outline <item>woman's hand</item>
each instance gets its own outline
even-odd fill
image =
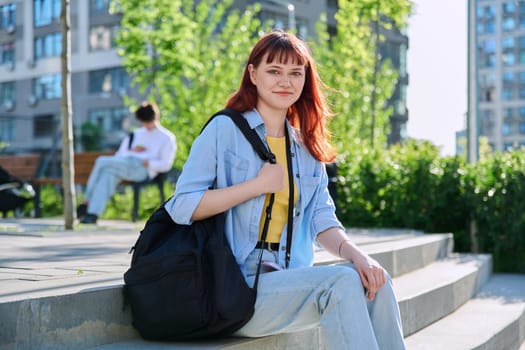
[[[284,178],[285,174],[284,169],[282,165],[278,164],[265,163],[258,173],[256,179],[258,184],[258,188],[261,194],[268,193],[274,193],[280,191],[284,187],[285,183]]]
[[[386,274],[384,268],[375,260],[368,255],[353,243],[342,229],[338,227],[332,227],[322,232],[318,235],[317,240],[323,247],[333,254],[353,263],[355,268],[359,275],[362,283],[367,292],[367,298],[372,301],[375,297],[378,290],[386,284]]]
[[[217,189],[211,189],[205,192],[194,212],[192,216],[192,220],[201,220],[225,211],[247,200],[266,193],[272,193],[281,190],[284,186],[284,179],[285,173],[283,167],[278,164],[265,163],[258,173],[256,177],[248,180],[228,187]]]
[[[383,267],[375,260],[367,255],[360,252],[353,258],[353,263],[356,269],[360,276],[363,285],[367,291],[367,298],[371,301],[373,300],[378,290],[384,286],[386,282],[385,271]]]

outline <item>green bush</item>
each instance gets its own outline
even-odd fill
[[[130,186],[124,186],[121,191],[116,193],[108,202],[105,210],[101,218],[104,219],[111,219],[130,220],[131,216],[133,199],[133,193]],[[63,198],[59,186],[49,186],[41,186],[41,195],[42,217],[63,216]],[[147,186],[142,189],[139,204],[139,220],[146,220],[161,203],[158,190],[156,186]],[[170,183],[165,183],[164,193],[167,199],[173,194],[174,186]],[[82,193],[77,193],[77,202],[80,203],[83,197]]]
[[[473,214],[477,221],[479,245],[479,251],[493,253],[494,267],[496,271],[525,272],[525,200],[525,176],[523,172],[525,168],[525,155],[520,151],[506,153],[499,153],[477,164],[475,176],[472,177],[472,191],[470,195],[472,202]]]
[[[103,132],[101,128],[98,124],[94,123],[87,121],[89,122],[84,122],[81,126],[81,130],[80,141],[84,150],[87,151],[99,151],[102,149],[102,145],[101,141],[103,138]]]
[[[102,218],[111,219],[115,219],[130,220],[131,216],[133,199],[133,192],[131,186],[124,186],[123,191],[115,194],[108,203],[103,215]],[[158,189],[156,186],[146,186],[141,191],[139,202],[139,207],[138,216],[139,220],[145,220],[162,204],[161,201]],[[164,193],[167,199],[174,193],[174,186],[170,183],[166,183],[164,189]]]
[[[466,164],[461,157],[441,157],[437,148],[429,143],[410,141],[406,145],[392,147],[386,150],[357,149],[341,158],[339,165],[337,208],[339,216],[345,226],[354,227],[408,228],[432,232],[453,232],[456,251],[469,252],[474,245],[471,241],[469,226],[472,218],[477,224],[477,246],[479,252],[492,253],[495,271],[525,272],[525,200],[525,174],[525,155],[520,151],[498,154],[474,164]]]

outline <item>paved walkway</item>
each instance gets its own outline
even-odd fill
[[[0,303],[46,296],[57,296],[100,287],[120,285],[123,283],[123,275],[129,266],[131,257],[129,252],[145,222],[134,223],[127,221],[99,220],[98,225],[77,225],[74,231],[64,231],[62,218],[33,218],[11,219],[0,219]],[[357,244],[366,244],[386,240],[394,234],[400,234],[394,230],[354,230],[349,233],[351,237]],[[403,234],[411,235],[415,233],[404,230]]]
[[[41,219],[0,219],[0,302],[5,302],[36,297],[59,295],[104,286],[121,284],[123,274],[129,266],[131,256],[129,252],[145,222],[132,223],[125,221],[100,220],[98,225],[78,225],[74,231],[66,231],[63,227],[63,218]]]

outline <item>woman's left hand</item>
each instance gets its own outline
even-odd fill
[[[333,254],[353,263],[355,268],[359,275],[362,283],[367,292],[367,298],[372,301],[375,297],[378,290],[386,284],[386,273],[384,269],[378,262],[356,246],[351,241],[344,231],[338,227],[332,227],[320,233],[316,239],[319,243]]]
[[[384,269],[377,261],[366,255],[360,255],[359,257],[355,258],[353,262],[356,269],[360,276],[363,285],[367,291],[367,298],[371,301],[374,299],[377,292],[380,288],[384,286],[386,282],[385,271]]]

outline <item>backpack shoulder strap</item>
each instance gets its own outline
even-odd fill
[[[134,132],[130,132],[129,134],[128,149],[131,149],[132,147],[132,145],[134,137]]]
[[[255,130],[251,128],[246,119],[238,112],[232,109],[224,109],[211,116],[204,126],[201,131],[202,132],[211,121],[214,118],[218,115],[226,115],[230,117],[245,136],[261,159],[265,161],[269,161],[271,163],[275,163],[275,155],[268,150]]]

